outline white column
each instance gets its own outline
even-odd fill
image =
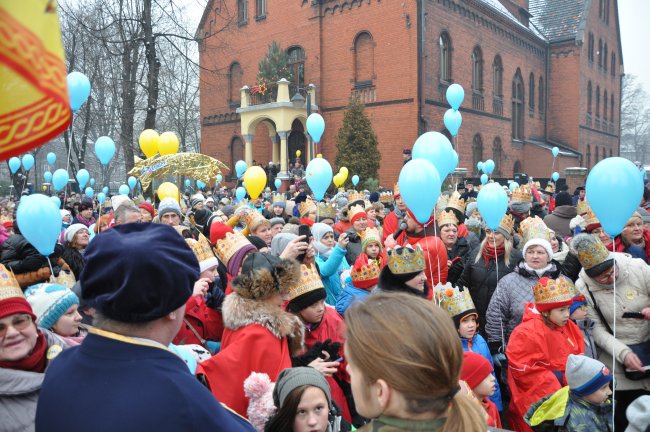
[[[245,161],[248,166],[251,166],[253,161],[253,157],[252,140],[253,142],[254,135],[250,134],[244,134],[243,137],[245,141]]]

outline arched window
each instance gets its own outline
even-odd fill
[[[232,138],[230,146],[230,153],[231,167],[234,167],[237,161],[244,160],[244,144],[241,138],[237,136]],[[237,179],[233,172],[230,177],[233,179]]]
[[[544,113],[545,109],[545,94],[544,81],[542,76],[540,76],[539,81],[539,98],[538,107],[540,115],[540,116]]]
[[[518,160],[517,159],[514,163],[513,168],[513,175],[517,173],[521,173],[522,169],[521,162]]]
[[[599,18],[603,18],[604,4],[604,0],[599,0]]]
[[[593,33],[589,33],[588,40],[588,60],[592,62],[594,61],[594,37]]]
[[[238,0],[237,2],[238,24],[241,25],[246,23],[248,18],[247,7],[247,0]]]
[[[357,85],[371,85],[374,75],[374,43],[371,34],[364,31],[357,36],[354,42],[354,59],[355,81]]]
[[[588,82],[587,91],[587,103],[588,101],[587,108],[587,112],[590,116],[592,113],[592,85],[591,81]]]
[[[500,137],[495,137],[493,142],[492,155],[492,159],[495,163],[495,167],[493,173],[496,174],[501,174],[500,170],[501,166],[502,155],[503,151]]]
[[[530,76],[529,77],[529,113],[532,118],[534,114],[535,104],[535,78],[533,73],[531,72]]]
[[[524,135],[523,133],[524,129],[524,86],[521,72],[518,68],[512,82],[512,139],[522,140]]]
[[[591,167],[591,147],[588,143],[587,147],[586,158],[586,168],[590,169]]]
[[[452,79],[452,51],[451,38],[447,32],[443,32],[439,37],[440,59],[440,80],[446,82],[450,82]]]
[[[599,119],[600,117],[600,88],[601,87],[597,86],[596,91],[596,118]]]
[[[611,55],[611,63],[610,72],[612,77],[615,77],[616,75],[616,56],[614,52],[612,52]]]
[[[604,91],[603,104],[603,120],[605,124],[607,122],[608,114],[608,94],[606,90]]]
[[[478,173],[477,165],[479,161],[482,161],[483,157],[483,144],[482,140],[481,135],[477,133],[473,138],[472,151],[473,168],[475,173]]]
[[[598,60],[598,66],[601,67],[602,67],[603,49],[602,39],[599,38],[598,50],[597,54]]]
[[[483,89],[483,60],[481,48],[477,46],[473,49],[472,56],[471,55],[473,68],[472,69],[472,88],[474,92],[482,93]]]
[[[233,62],[229,69],[229,103],[238,105],[240,102],[240,91],[243,85],[243,70],[238,62]]]
[[[609,153],[609,157],[612,157],[613,156],[613,152],[611,148],[610,147]]]
[[[612,124],[613,126],[614,120],[614,111],[615,101],[614,94],[613,92],[610,96],[610,121]]]
[[[609,59],[608,50],[608,44],[606,43],[604,44],[603,63],[603,67],[605,72],[607,72],[608,66],[608,57]]]
[[[304,50],[300,46],[291,47],[287,50],[288,56],[288,65],[291,71],[292,75],[292,84],[297,88],[304,88],[304,75],[305,57]]]
[[[496,55],[494,59],[492,67],[493,71],[493,82],[494,96],[501,98],[503,97],[503,67],[502,60],[500,55]]]
[[[595,149],[595,157],[594,162],[596,165],[599,161],[599,148],[596,144]]]

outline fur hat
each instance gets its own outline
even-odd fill
[[[287,293],[300,279],[300,266],[297,261],[284,259],[281,259],[268,253],[264,253],[254,252],[249,254],[242,263],[240,275],[233,279],[232,284],[233,290],[243,298],[258,300],[264,300],[269,298],[276,293]]]
[[[27,289],[25,293],[26,297],[37,317],[36,324],[40,327],[51,330],[53,325],[59,320],[72,305],[79,305],[79,300],[77,296],[74,292],[62,285],[45,283],[34,285]]]

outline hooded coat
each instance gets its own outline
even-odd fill
[[[576,207],[569,205],[563,205],[555,208],[553,212],[543,218],[544,223],[552,230],[564,238],[572,236],[572,231],[570,227],[570,220],[576,217],[577,213]]]

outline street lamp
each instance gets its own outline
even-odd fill
[[[315,84],[310,84],[305,88],[297,87],[294,95],[290,101],[296,104],[306,103],[307,117],[308,119],[312,112],[311,109],[311,93],[315,88]],[[308,138],[308,142],[309,154],[312,159],[314,158],[314,154],[313,141],[307,132]],[[301,91],[304,91],[306,95],[306,99],[302,96]]]

